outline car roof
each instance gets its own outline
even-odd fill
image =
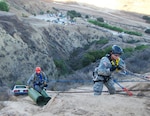
[[[18,88],[23,88],[21,87],[26,88],[26,85],[16,85],[13,87]]]

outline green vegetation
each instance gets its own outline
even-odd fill
[[[67,12],[67,16],[70,16],[71,20],[72,19],[75,17],[81,17],[81,14],[75,11],[76,10],[72,10]]]
[[[150,20],[150,17],[148,16],[143,16],[142,18],[145,20]]]
[[[22,17],[28,17],[26,14],[22,13]]]
[[[71,60],[70,58],[69,63],[70,67],[74,70],[77,70],[82,68],[88,65],[93,62],[97,62],[95,61],[97,60],[104,56],[105,54],[110,52],[111,47],[106,48],[101,50],[93,50],[89,51],[89,50],[91,45],[86,45],[88,46],[84,46],[84,48],[79,48],[75,50],[74,51],[71,55]],[[100,46],[103,45],[107,44],[109,40],[107,38],[101,37],[100,40],[92,42],[91,44]],[[85,53],[84,51],[88,51],[88,52]]]
[[[111,51],[111,47],[108,47],[103,50],[100,50],[90,51],[85,54],[84,55],[82,61],[82,66],[84,67],[88,65],[93,62],[94,62],[99,59],[101,59],[104,55],[105,57],[105,54],[109,53]],[[138,50],[140,50],[140,51],[148,48],[150,46],[146,45],[140,45],[134,48],[127,48],[123,49],[124,52],[126,56],[128,56],[132,55],[132,53]]]
[[[124,53],[129,53],[130,52],[131,53],[135,51],[140,50],[140,51],[148,48],[150,46],[148,45],[139,45],[134,48],[127,48],[123,49]]]
[[[109,40],[103,37],[100,37],[102,38],[98,41],[96,41],[96,44],[106,44],[110,41]]]
[[[90,17],[87,15],[84,17],[87,19]]]
[[[55,7],[51,8],[56,11],[60,11],[56,8]]]
[[[142,18],[147,22],[145,23],[150,23],[150,16],[144,16]]]
[[[50,12],[50,10],[47,10],[46,13],[49,14]]]
[[[146,29],[145,32],[146,33],[150,34],[150,29]]]
[[[149,72],[149,68],[150,64],[149,65],[150,59],[149,55],[150,53],[150,47],[146,46],[149,48],[145,48],[141,46],[141,47],[138,46],[137,48],[139,48],[142,50],[138,50],[133,53],[135,54],[130,57],[126,59],[126,61],[127,69],[133,72],[138,73],[143,73],[141,74],[148,72]]]
[[[110,24],[100,22],[95,20],[89,20],[87,21],[95,25],[96,25],[106,28],[107,28],[111,30],[117,31],[118,32],[122,32],[132,35],[142,36],[142,34],[138,32],[131,31],[125,30],[121,28],[109,25]]]
[[[0,10],[3,11],[7,11],[8,12],[9,11],[9,7],[7,3],[3,0],[1,1],[0,2]]]
[[[94,62],[99,59],[101,59],[104,55],[105,57],[105,54],[109,53],[111,49],[111,47],[108,47],[103,50],[100,50],[90,51],[84,55],[83,59],[82,60],[82,66],[84,67],[88,65],[93,62]]]
[[[40,11],[40,15],[43,15],[44,13],[44,11]]]
[[[95,60],[95,57],[89,54],[85,54],[83,59],[82,62],[83,67],[88,65]]]
[[[65,74],[69,71],[67,71],[67,67],[64,61],[62,60],[54,60],[54,62],[56,66],[56,67],[58,70],[59,72],[60,70],[60,74]]]
[[[98,20],[96,21],[103,22],[104,22],[104,19],[101,17],[100,17],[96,19]]]
[[[143,50],[148,48],[150,46],[146,45],[138,45],[140,46],[136,46],[135,50]]]
[[[127,48],[123,49],[124,53],[122,56],[126,59],[127,58],[131,56],[132,56],[132,54],[138,51],[141,51],[146,49],[150,47],[147,45],[138,45],[140,46],[136,46],[135,48]]]
[[[123,49],[124,53],[133,52],[134,50],[134,48],[127,48]]]
[[[138,40],[129,40],[125,42],[132,44],[133,43],[141,42]]]

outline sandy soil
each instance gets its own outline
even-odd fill
[[[149,91],[131,91],[133,92],[133,96],[129,96],[124,92],[119,93],[121,94],[109,95],[106,88],[104,88],[104,93],[100,96],[94,96],[92,90],[92,85],[88,85],[90,86],[84,86],[64,92],[48,91],[47,92],[52,98],[48,103],[48,104],[42,107],[41,106],[37,106],[33,100],[28,96],[22,96],[14,97],[13,100],[9,101],[5,101],[3,104],[5,107],[0,111],[0,115],[3,116],[149,116],[150,110],[150,95]],[[146,82],[142,83],[137,82],[135,83],[121,83],[121,85],[129,89],[135,89],[133,90],[142,89],[146,89],[150,88],[150,83]],[[117,85],[116,86],[117,90],[121,90]]]

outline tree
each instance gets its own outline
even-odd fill
[[[4,1],[0,1],[0,10],[3,11],[7,11],[8,12],[9,11],[9,7],[7,3]]]
[[[82,17],[80,16],[82,15],[74,10],[70,10],[72,11],[67,11],[67,15],[68,17],[69,15],[72,20],[74,17]]]

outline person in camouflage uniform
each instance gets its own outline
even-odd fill
[[[115,94],[116,92],[114,85],[114,82],[112,77],[111,76],[112,72],[119,70],[125,70],[126,67],[124,62],[123,59],[120,58],[120,56],[123,52],[122,48],[120,46],[114,45],[113,45],[111,50],[109,54],[105,54],[107,55],[101,58],[101,59],[98,67],[96,67],[93,73],[93,78],[94,86],[93,84],[94,95],[101,95],[103,87],[103,84],[107,87],[110,94]]]

